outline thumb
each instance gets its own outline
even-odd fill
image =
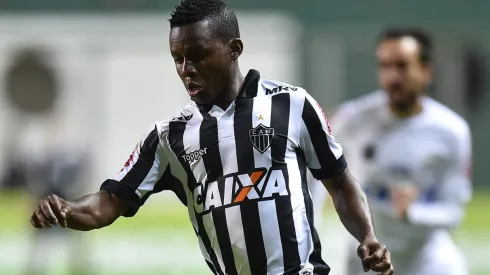
[[[368,257],[369,257],[369,250],[367,246],[368,245],[362,244],[358,247],[357,253],[361,260],[363,268],[363,271],[366,272],[370,270],[370,264],[365,262],[364,259]]]

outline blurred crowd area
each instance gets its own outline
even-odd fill
[[[169,12],[177,1],[23,1],[0,2],[0,274],[35,274],[43,270],[44,257],[54,253],[62,256],[53,260],[55,267],[67,256],[80,274],[112,274],[115,256],[148,266],[148,270],[161,268],[162,260],[150,261],[156,252],[177,255],[168,250],[163,252],[149,245],[152,236],[163,236],[160,245],[168,248],[168,235],[157,233],[139,217],[144,234],[126,223],[104,233],[91,233],[84,237],[94,241],[84,243],[78,234],[69,234],[62,230],[32,235],[28,222],[30,209],[41,198],[52,192],[68,199],[90,192],[95,192],[104,179],[119,171],[139,138],[154,121],[165,118],[189,101],[176,74],[168,48]],[[474,153],[474,181],[476,200],[470,214],[490,229],[490,224],[484,220],[489,183],[490,169],[485,169],[490,150],[490,85],[488,81],[490,54],[489,18],[490,2],[486,1],[409,1],[325,1],[235,0],[227,2],[237,10],[245,50],[241,60],[241,70],[258,69],[265,78],[279,80],[304,87],[330,112],[343,101],[378,89],[374,50],[377,36],[385,27],[412,26],[425,28],[435,40],[436,77],[429,94],[454,109],[467,119],[472,129]],[[150,200],[146,215],[151,218],[154,212],[163,212],[161,206],[175,203],[174,198],[159,196]],[[173,240],[171,248],[181,252],[188,243],[198,262],[202,261],[190,230],[184,245]],[[184,252],[176,265],[164,260],[171,274],[186,274]],[[129,250],[128,254],[106,255],[116,251],[100,249],[103,240],[111,242],[116,248]],[[482,246],[473,246],[481,240],[464,237],[470,254],[478,254]],[[137,234],[141,245],[116,242],[124,238],[113,237]],[[179,225],[162,223],[164,232],[181,231]],[[110,266],[99,273],[88,273],[89,268],[99,264]],[[179,221],[187,219],[185,209],[165,215],[177,215]],[[191,271],[205,269],[204,264],[191,265]],[[478,269],[490,272],[488,264]],[[52,243],[65,244],[53,249]],[[97,257],[107,259],[100,264]],[[145,253],[133,253],[140,249]]]

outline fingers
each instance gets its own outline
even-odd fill
[[[50,195],[47,199],[49,202],[52,208],[54,213],[58,219],[62,219],[63,218],[61,214],[62,208],[62,204],[60,200],[57,196],[53,195]]]
[[[362,244],[358,247],[357,252],[358,255],[361,259],[362,264],[363,268],[363,271],[366,272],[370,270],[370,264],[364,262],[364,259],[369,256],[369,250],[367,246]]]
[[[33,227],[38,228],[49,228],[53,225],[59,224],[63,227],[67,226],[66,218],[71,212],[66,205],[64,201],[55,195],[51,195],[46,198],[40,201],[36,209],[32,215],[30,222]]]
[[[380,274],[382,275],[393,275],[394,273],[394,268],[391,264],[390,267],[385,271]]]
[[[380,263],[384,258],[384,256],[387,251],[385,246],[383,245],[379,245],[379,246],[372,255],[371,255],[367,257],[363,258],[363,262],[368,264],[371,266]]]
[[[371,266],[371,269],[376,272],[382,272],[381,275],[389,275],[394,274],[394,268],[391,262],[391,258],[390,253],[387,249],[383,256],[383,261],[374,265]]]
[[[49,224],[54,225],[58,224],[58,220],[54,212],[53,211],[51,203],[49,200],[43,200],[40,204],[40,208],[46,219],[49,223]]]
[[[41,220],[38,216],[38,212],[36,209],[32,215],[30,221],[31,225],[36,228],[43,228],[44,226]]]
[[[31,218],[31,223],[34,227],[39,228],[51,227],[46,217],[42,211],[40,207],[40,205],[38,205]]]

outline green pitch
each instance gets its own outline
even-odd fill
[[[209,274],[206,265],[200,257],[194,234],[187,216],[187,210],[174,199],[172,195],[157,195],[149,201],[148,205],[142,208],[136,217],[129,219],[121,218],[108,228],[82,234],[94,243],[109,243],[109,247],[120,245],[122,250],[131,251],[137,249],[140,241],[144,244],[146,250],[134,252],[152,257],[159,257],[159,255],[152,255],[151,245],[160,248],[167,248],[168,254],[156,259],[158,265],[154,267],[147,263],[140,263],[145,268],[138,268],[137,275],[154,275],[165,274],[169,275],[192,274]],[[490,190],[475,190],[472,202],[468,205],[466,217],[462,225],[455,234],[456,240],[465,253],[472,269],[472,275],[479,275],[490,274],[490,263],[484,256],[490,243],[490,222],[488,218],[488,209],[490,209]],[[33,205],[27,197],[13,193],[7,194],[0,194],[0,274],[7,274],[11,275],[20,274],[22,263],[3,262],[1,261],[12,253],[20,254],[11,258],[25,257],[23,252],[19,252],[18,244],[28,242],[29,230],[29,216]],[[117,269],[115,264],[106,264],[90,262],[90,266],[97,268],[97,272],[91,272],[91,275],[117,275],[135,274],[135,269]],[[329,204],[327,214],[327,219],[336,220],[334,211]],[[54,275],[66,275],[61,268],[54,268]],[[169,259],[181,255],[181,263],[175,263]],[[169,201],[174,201],[169,204],[161,205],[159,201]],[[103,249],[98,247],[101,257],[105,257]],[[76,275],[83,275],[87,273],[80,270]],[[186,251],[192,251],[193,255],[186,255]],[[99,257],[94,253],[95,262]],[[6,246],[12,246],[11,250]],[[130,240],[125,242],[120,240]]]

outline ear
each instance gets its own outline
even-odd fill
[[[240,55],[242,54],[243,50],[243,44],[240,38],[235,38],[229,41],[229,47],[232,60],[237,60]]]

